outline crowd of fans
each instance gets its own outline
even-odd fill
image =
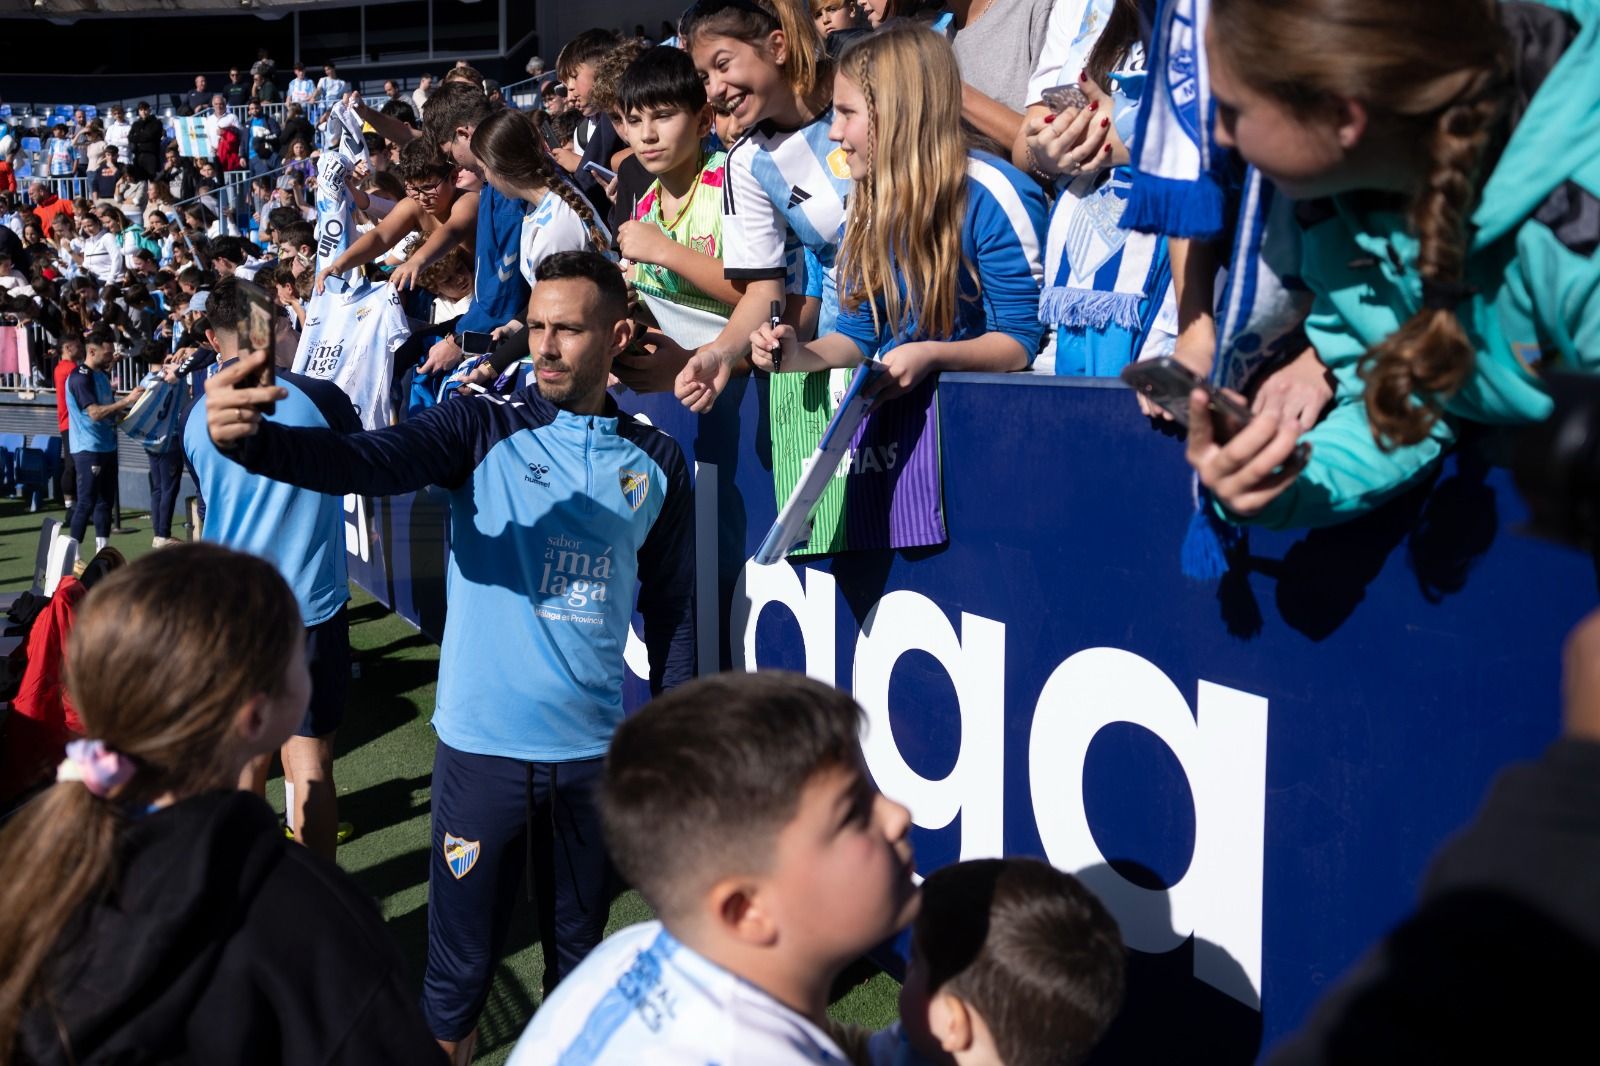
[[[58,778],[0,837],[0,862],[44,850],[0,897],[0,1059],[112,1059],[160,1048],[210,1062],[253,1059],[265,1025],[287,1061],[467,1061],[525,868],[539,898],[547,996],[511,1061],[1072,1062],[1086,1056],[1117,1012],[1125,985],[1122,943],[1108,912],[1071,877],[1024,860],[957,864],[914,886],[906,810],[876,791],[863,768],[855,704],[826,686],[782,674],[693,679],[691,479],[676,442],[620,413],[608,389],[674,393],[691,411],[708,412],[736,374],[769,374],[774,478],[791,486],[832,408],[819,376],[877,361],[867,434],[934,425],[941,372],[1041,370],[1100,377],[1168,356],[1198,384],[1154,416],[1188,419],[1188,452],[1217,519],[1320,525],[1375,506],[1426,472],[1465,425],[1528,422],[1549,411],[1531,363],[1592,364],[1600,202],[1582,152],[1550,154],[1550,128],[1580,128],[1597,95],[1574,71],[1600,46],[1600,24],[1536,5],[1211,0],[1200,40],[1175,34],[1171,9],[1129,0],[699,0],[656,41],[594,29],[568,40],[528,110],[465,65],[366,101],[332,66],[294,69],[281,122],[271,59],[184,94],[212,154],[186,158],[149,109],[56,128],[45,149],[50,175],[91,178],[95,195],[63,200],[45,180],[0,200],[2,310],[66,356],[73,438],[127,412],[97,378],[118,352],[185,390],[188,413],[161,453],[190,467],[207,505],[206,537],[251,554],[181,546],[131,566],[88,599],[67,659],[67,683],[83,725]],[[331,758],[349,668],[341,495],[390,495],[430,485],[451,494],[449,604],[438,681],[427,963],[420,1012],[374,912],[335,871],[286,846],[264,807],[224,785],[259,789],[275,752],[293,789],[288,827],[309,851],[332,856],[338,836]],[[1279,287],[1302,307],[1276,357],[1242,381],[1253,417],[1224,428],[1209,378],[1217,355],[1264,344],[1218,326],[1219,275],[1243,247],[1262,179],[1296,203],[1286,222],[1302,253]],[[1141,187],[1140,151],[1156,137],[1182,47],[1208,70],[1217,165],[1190,180],[1242,221],[1232,245],[1217,218],[1118,225]],[[259,883],[226,882],[217,898],[233,923],[195,955],[140,953],[119,985],[82,979],[132,938],[101,912],[158,908],[171,865],[201,866],[225,838]],[[851,1033],[826,1018],[829,983],[859,954],[910,926],[912,949],[899,1027]],[[381,291],[408,322],[404,344],[330,344],[325,374],[304,357],[351,292]],[[621,660],[637,589],[655,702],[624,722]],[[601,943],[612,862],[659,917]],[[377,365],[398,425],[327,381],[349,359]],[[260,351],[241,324],[252,279],[276,301],[277,347]],[[75,539],[99,513],[104,443],[79,468]],[[911,447],[895,477],[939,497],[937,448]],[[1575,747],[1542,772],[1582,781],[1596,731],[1586,710]],[[290,922],[328,954],[310,971],[270,948]],[[130,1022],[116,998],[159,972],[167,992]],[[317,185],[354,208],[357,234],[333,241]],[[347,108],[363,126],[360,146],[319,134]],[[938,513],[913,522],[898,546],[946,539]],[[108,689],[105,677],[184,677],[185,684]],[[532,861],[534,826],[550,833],[544,865]],[[249,174],[247,195],[223,196],[236,170]],[[519,670],[484,670],[485,648]],[[1355,1037],[1329,1020],[1328,1048]]]

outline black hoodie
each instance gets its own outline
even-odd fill
[[[1367,956],[1318,1007],[1306,1026],[1272,1055],[1273,1066],[1398,1063],[1545,1063],[1594,1061],[1593,1013],[1600,981],[1600,742],[1563,738],[1532,763],[1513,766],[1499,776],[1475,821],[1439,852],[1426,876],[1418,909]]]
[[[113,889],[78,913],[47,970],[48,1001],[35,1004],[22,1021],[19,1062],[134,1063],[441,1063],[444,1055],[428,1031],[400,958],[371,899],[342,870],[285,839],[270,808],[254,794],[227,790],[190,798],[131,823],[119,841],[119,876]]]

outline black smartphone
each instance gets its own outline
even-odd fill
[[[1212,418],[1213,438],[1217,444],[1225,444],[1245,428],[1255,415],[1248,407],[1203,379],[1172,357],[1164,356],[1133,363],[1124,368],[1120,375],[1124,382],[1167,412],[1187,430],[1189,426],[1189,396],[1197,387],[1206,393]],[[1297,445],[1289,462],[1302,463],[1309,457],[1309,445],[1303,442]]]
[[[463,353],[469,355],[487,354],[493,346],[492,333],[475,331],[463,331],[461,335],[461,345]]]
[[[1168,413],[1183,427],[1189,427],[1189,395],[1197,388],[1206,392],[1213,419],[1214,439],[1219,443],[1225,443],[1243,429],[1254,415],[1248,408],[1213,386],[1170,355],[1132,363],[1123,369],[1120,376],[1125,383]]]
[[[240,358],[265,352],[267,358],[259,374],[245,384],[250,387],[274,387],[276,382],[275,343],[276,309],[268,293],[254,282],[234,278],[239,296],[239,320],[236,325]],[[275,402],[268,401],[257,408],[263,413],[270,415],[275,412]]]

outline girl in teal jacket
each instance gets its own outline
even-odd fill
[[[1326,526],[1368,510],[1421,477],[1454,440],[1456,420],[1512,425],[1547,418],[1552,405],[1537,375],[1542,368],[1600,369],[1600,9],[1600,0],[1495,3],[1490,0],[1213,0],[1208,41],[1218,144],[1233,147],[1295,201],[1302,230],[1302,277],[1315,296],[1306,334],[1334,381],[1335,398],[1326,416],[1303,436],[1296,422],[1263,414],[1226,445],[1216,444],[1196,393],[1187,458],[1230,517],[1277,527]],[[1303,461],[1294,451],[1301,440],[1311,447]]]

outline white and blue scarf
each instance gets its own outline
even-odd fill
[[[1210,0],[1162,0],[1157,16],[1150,67],[1133,154],[1134,180],[1122,224],[1171,236],[1212,240],[1224,231],[1224,173],[1232,160],[1211,144],[1212,106],[1204,45]],[[1241,391],[1267,364],[1296,355],[1304,346],[1303,322],[1310,309],[1310,294],[1298,278],[1300,233],[1291,203],[1250,167],[1241,190],[1227,285],[1217,317],[1217,350],[1211,378],[1216,385]],[[1219,520],[1196,479],[1194,486],[1195,511],[1182,547],[1183,573],[1197,579],[1216,579],[1227,571],[1229,548],[1241,540],[1241,530]]]
[[[1219,236],[1224,228],[1223,193],[1217,176],[1222,154],[1213,150],[1210,125],[1213,110],[1203,46],[1210,0],[1163,0],[1158,9],[1149,65],[1149,78],[1143,98],[1132,156],[1136,177],[1122,224],[1132,229],[1175,237],[1209,239]]]
[[[1141,305],[1146,298],[1161,296],[1148,290],[1161,267],[1161,237],[1126,230],[1124,215],[1135,180],[1128,167],[1115,167],[1058,184],[1059,194],[1050,216],[1044,260],[1050,273],[1040,301],[1039,321],[1072,329],[1103,330],[1112,325],[1134,332],[1141,328]],[[1116,0],[1092,0],[1085,7],[1081,24],[1062,72],[1063,79],[1084,65],[1110,15]],[[1121,112],[1138,107],[1145,84],[1143,49],[1136,45],[1114,77],[1113,96]]]

